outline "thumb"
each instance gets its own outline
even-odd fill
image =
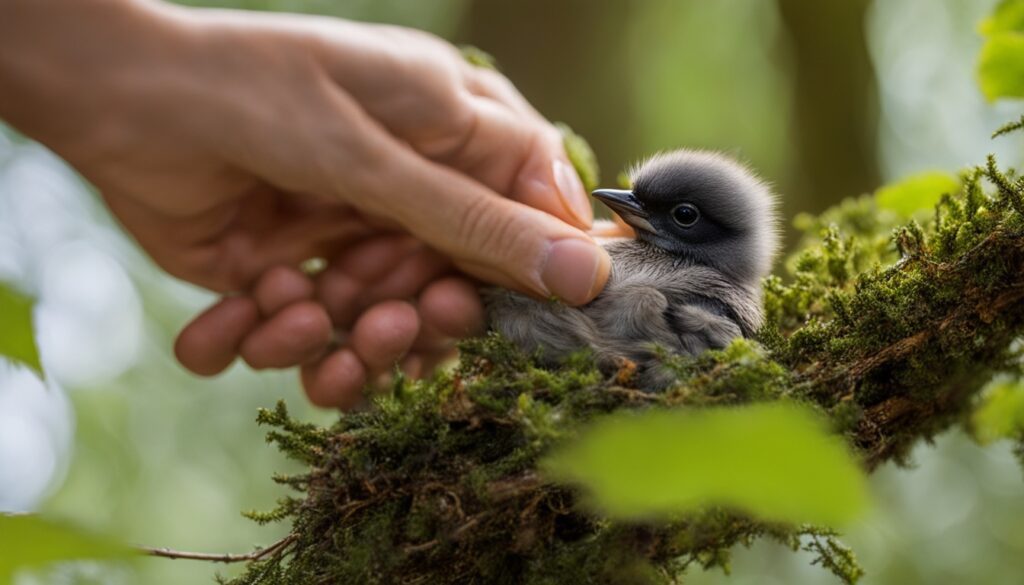
[[[386,196],[349,198],[361,210],[395,219],[416,237],[449,256],[465,271],[484,280],[542,297],[556,297],[571,305],[583,304],[594,298],[604,286],[610,272],[610,260],[606,252],[590,236],[549,214],[518,202],[504,198],[480,183],[447,166],[427,160],[405,145],[396,144],[390,150],[387,171],[365,174],[358,191]]]

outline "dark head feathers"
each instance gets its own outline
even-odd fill
[[[768,273],[778,245],[778,232],[775,199],[769,187],[746,167],[733,159],[715,152],[682,149],[658,154],[636,166],[630,172],[634,197],[646,210],[649,229],[637,229],[638,237],[692,262],[713,267],[740,282],[754,284]],[[685,226],[694,214],[692,209],[680,210],[680,206],[691,206],[698,211],[699,221]]]

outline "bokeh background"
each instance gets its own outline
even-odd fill
[[[413,26],[486,49],[541,112],[569,124],[591,141],[611,185],[620,169],[659,149],[688,146],[722,149],[751,162],[784,194],[784,212],[817,211],[910,173],[933,169],[956,170],[995,151],[1007,165],[1024,163],[1020,138],[988,139],[993,129],[1021,114],[1021,103],[985,104],[974,82],[974,64],[981,41],[975,28],[995,0],[601,0],[190,0],[188,4],[306,12]],[[213,380],[195,379],[174,362],[170,349],[176,329],[214,297],[162,274],[119,230],[86,184],[48,151],[3,128],[0,132],[0,279],[14,282],[38,297],[37,332],[48,376],[45,383],[24,370],[0,364],[0,510],[38,510],[117,534],[131,543],[215,552],[243,551],[283,535],[285,526],[259,527],[240,516],[240,509],[267,508],[283,493],[268,477],[291,468],[263,439],[253,420],[257,408],[284,398],[301,417],[325,423],[335,415],[306,406],[293,372],[255,374],[240,366]],[[1024,478],[1006,443],[977,447],[958,430],[916,449],[912,469],[885,467],[871,478],[877,509],[844,536],[869,571],[864,584],[1022,583],[1024,573]],[[122,566],[84,566],[22,577],[19,583],[175,584],[211,582],[217,566],[153,559]],[[733,575],[693,572],[687,583],[778,584],[835,583],[833,576],[773,543],[736,551]]]

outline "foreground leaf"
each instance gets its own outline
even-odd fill
[[[1003,0],[995,9],[991,15],[983,20],[979,28],[983,35],[990,36],[998,33],[1015,32],[1024,32],[1024,0]]]
[[[0,356],[6,357],[18,363],[24,364],[42,375],[41,363],[35,341],[32,316],[32,300],[0,282]]]
[[[851,521],[867,508],[868,498],[864,476],[839,438],[827,433],[816,417],[805,409],[789,405],[767,405],[694,411],[653,411],[612,415],[584,431],[578,440],[552,455],[543,466],[550,478],[584,486],[595,504],[612,517],[641,518],[691,512],[706,506],[724,506],[743,510],[764,519],[796,523],[804,522],[835,526]]]
[[[924,210],[932,211],[943,195],[958,192],[960,185],[959,179],[949,173],[938,171],[930,171],[909,176],[895,183],[880,188],[875,195],[876,201],[880,207],[894,211],[905,217],[910,217],[916,212]]]
[[[990,101],[1003,97],[1015,98],[1024,97],[1024,34],[1016,33],[999,33],[988,38],[981,50],[978,67],[978,80],[983,93]]]
[[[98,535],[67,524],[31,515],[6,516],[0,514],[0,585],[7,584],[18,570],[40,568],[55,562],[82,560],[110,560],[130,558],[136,554],[132,549],[104,536]]]

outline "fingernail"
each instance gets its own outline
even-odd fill
[[[561,160],[554,160],[553,165],[553,175],[559,194],[561,203],[568,213],[585,227],[589,228],[593,220],[593,210],[590,200],[576,171],[568,164]]]
[[[554,242],[551,246],[541,274],[542,281],[550,294],[571,305],[578,305],[586,303],[594,297],[604,285],[610,268],[610,260],[604,249],[591,242],[584,240],[570,238]]]

